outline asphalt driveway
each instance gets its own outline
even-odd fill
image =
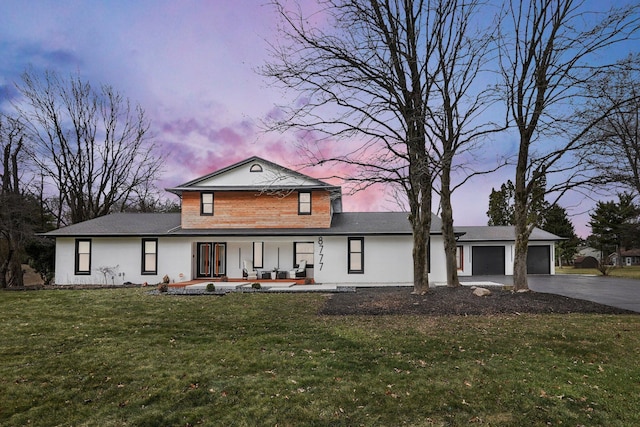
[[[640,280],[598,276],[572,275],[561,274],[557,275],[532,275],[528,276],[529,289],[537,292],[550,293],[586,300],[633,311],[640,312]],[[513,283],[512,276],[475,276],[473,277],[460,277],[460,281],[489,281],[509,285]]]

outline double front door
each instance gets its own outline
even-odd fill
[[[197,277],[202,278],[217,277],[226,275],[226,243],[208,242],[199,242],[197,245]]]

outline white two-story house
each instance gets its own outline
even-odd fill
[[[413,279],[412,246],[411,229],[406,212],[343,212],[341,188],[299,173],[258,157],[253,157],[168,190],[181,198],[181,213],[116,213],[59,229],[46,234],[56,239],[55,284],[84,284],[159,283],[166,274],[175,283],[200,279],[211,280],[225,276],[230,279],[269,278],[275,269],[277,277],[289,279],[307,277],[318,283],[353,284],[357,285],[410,283]],[[459,275],[513,274],[514,227],[486,227],[457,227]],[[559,238],[536,228],[531,238],[529,273],[554,274],[554,242]],[[440,220],[434,215],[428,254],[431,282],[445,282],[445,262]]]

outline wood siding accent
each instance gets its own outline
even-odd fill
[[[200,192],[183,192],[182,197],[182,229],[189,229],[280,228],[329,228],[331,221],[331,204],[329,191],[312,191],[312,215],[298,215],[298,192],[295,191],[283,197],[279,195],[261,194],[250,191],[240,192],[241,191],[216,192],[214,198],[214,216],[201,216],[200,211]]]

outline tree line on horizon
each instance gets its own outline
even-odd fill
[[[102,85],[96,88],[76,74],[67,78],[47,70],[42,76],[31,70],[23,74],[21,82],[16,85],[21,98],[13,103],[11,112],[0,113],[0,182],[0,288],[23,286],[23,264],[29,263],[40,275],[45,284],[52,281],[55,255],[55,243],[38,235],[43,232],[95,218],[114,212],[134,211],[141,212],[176,210],[176,205],[162,198],[154,185],[164,161],[149,135],[149,124],[140,105],[132,106],[129,100],[108,85]]]

